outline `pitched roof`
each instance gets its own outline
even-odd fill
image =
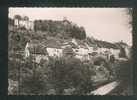
[[[103,48],[108,48],[119,49],[115,44],[104,41],[99,40],[95,40],[95,44],[96,43],[98,47]]]
[[[47,53],[47,51],[46,46],[43,45],[39,43],[29,43],[29,49],[30,53],[35,54],[41,54],[46,55]]]
[[[63,53],[66,54],[74,54],[74,52],[72,48],[71,47],[67,47],[63,49]]]

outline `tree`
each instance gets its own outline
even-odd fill
[[[29,17],[28,16],[24,16],[24,18],[23,19],[27,21],[29,20]]]
[[[119,57],[124,58],[126,57],[126,53],[124,48],[122,46],[120,49]]]
[[[63,49],[63,55],[66,57],[73,57],[75,54],[72,48],[71,47],[67,47]]]
[[[23,18],[19,15],[15,15],[14,18],[18,20],[18,24],[19,26],[19,21]]]
[[[128,21],[129,25],[130,29],[132,26],[132,20],[133,8],[126,8],[126,13],[129,17],[129,23]]]
[[[95,44],[95,39],[92,37],[88,37],[86,38],[88,43],[91,44]]]
[[[68,57],[64,58],[57,59],[53,61],[50,62],[52,63],[50,67],[51,67],[51,73],[50,78],[54,87],[56,90],[57,95],[62,95],[64,93],[64,89],[76,88],[75,89],[75,90],[73,94],[85,94],[90,91],[92,90],[92,81],[90,80],[92,72],[91,73],[90,67],[92,66],[91,64],[87,64],[87,65],[82,63],[80,60],[72,57],[73,58],[66,58]]]
[[[86,33],[84,27],[80,27],[80,31],[81,39],[85,39],[86,37]]]
[[[10,25],[14,25],[14,20],[10,18],[8,18],[8,22]]]
[[[72,25],[67,19],[68,24],[66,25],[63,24],[63,21],[59,21],[45,20],[35,20],[34,24],[34,28],[36,32],[37,30],[44,31],[45,31],[49,33],[48,35],[51,36],[55,37],[59,37],[67,39],[71,37],[74,38],[81,39],[85,39],[86,37],[86,33],[84,27],[80,27],[76,24]]]
[[[14,18],[20,20],[23,18],[19,15],[15,15]]]
[[[86,38],[86,34],[84,33],[86,33],[84,29],[84,27],[80,27],[80,29],[77,25],[73,25],[69,31],[71,32],[69,32],[71,37],[74,38],[81,39],[85,39]]]

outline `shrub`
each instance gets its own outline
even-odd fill
[[[21,94],[25,94],[23,93],[28,94],[32,94],[36,95],[41,94],[46,94],[47,89],[46,88],[46,82],[44,78],[42,73],[39,71],[37,71],[38,69],[35,70],[35,74],[34,76],[34,71],[32,75],[27,76],[24,78],[23,79],[21,87]]]
[[[124,48],[122,46],[120,49],[119,57],[122,58],[126,58],[126,53]]]
[[[65,88],[66,89],[70,88],[74,88],[76,89],[75,94],[83,94],[89,92],[92,88],[92,82],[90,80],[91,75],[91,71],[89,70],[90,66],[88,64],[88,66],[83,64],[80,60],[73,58],[69,59],[68,57],[67,59],[61,58],[62,59],[55,60],[54,63],[51,68],[52,73],[52,77],[51,79],[53,80],[51,80],[54,85],[54,89],[55,87],[57,91],[55,92],[58,94],[63,94]]]
[[[72,58],[74,57],[68,58],[70,57],[56,58],[49,58],[49,62],[47,63],[43,61],[39,64],[37,64],[34,62],[33,61],[33,57],[29,57],[31,58],[26,59],[23,64],[20,65],[20,80],[15,79],[18,81],[19,81],[20,90],[20,94],[26,94],[24,95],[30,94],[34,95],[41,94],[57,94],[62,95],[67,90],[74,89],[68,93],[77,94],[85,94],[91,91],[92,90],[92,86],[91,75],[93,74],[92,65],[93,64],[87,63],[83,63],[78,59]],[[10,69],[10,73],[11,71],[13,69]],[[19,73],[17,70],[16,73]],[[14,62],[15,66],[17,63],[15,64]],[[14,68],[17,69],[17,68],[18,67]],[[53,90],[55,91],[50,91]],[[19,63],[21,63],[20,61]],[[13,76],[15,76],[14,74]],[[10,76],[11,78],[11,75]]]
[[[59,21],[45,20],[35,20],[34,25],[34,27],[35,31],[39,31],[40,30],[44,32],[44,31],[50,33],[47,35],[51,36],[56,37],[66,38],[65,39],[72,37],[79,39],[85,39],[86,37],[86,33],[84,27],[80,27],[76,25],[74,25],[68,21],[67,20],[68,24],[65,25],[63,21]]]

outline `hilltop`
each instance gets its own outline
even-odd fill
[[[24,27],[18,27],[20,28],[14,27],[14,23],[13,19],[9,18],[9,37],[11,37],[9,41],[9,49],[18,49],[23,50],[27,42],[30,41],[33,43],[40,44],[46,47],[49,47],[60,48],[65,45],[70,45],[74,48],[78,48],[80,47],[84,48],[93,47],[108,48],[119,49],[121,48],[121,44],[120,42],[116,43],[111,43],[104,41],[95,39],[94,37],[87,37],[86,34],[87,34],[84,27],[83,26],[79,26],[76,24],[66,19],[60,21],[48,20],[35,20],[34,23],[34,30],[28,30]]]

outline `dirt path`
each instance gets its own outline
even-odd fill
[[[123,62],[119,62],[116,67],[116,71],[117,79],[120,83],[118,87],[109,93],[111,95],[132,95],[132,84],[133,86],[132,79],[132,62],[130,61],[125,61]]]
[[[116,73],[116,80],[118,81],[114,81],[100,87],[90,93],[90,95],[131,95],[132,93],[132,65],[131,61],[122,61],[118,62],[113,66]]]
[[[95,90],[90,93],[90,95],[105,95],[109,93],[110,92],[119,85],[119,82],[115,81],[113,82],[112,82],[103,86],[102,86]]]

